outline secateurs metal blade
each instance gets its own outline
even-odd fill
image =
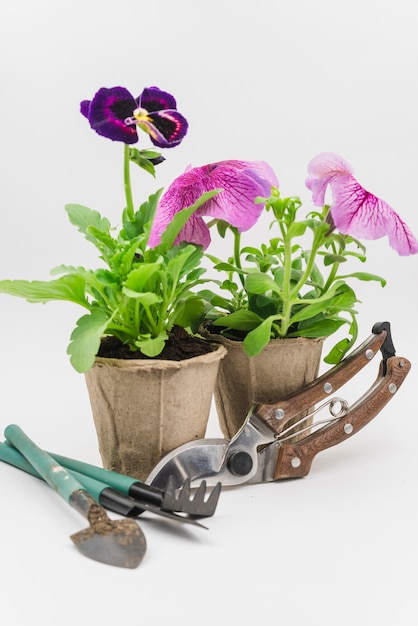
[[[147,478],[146,483],[162,489],[169,480],[174,487],[179,488],[188,480],[192,487],[198,487],[203,480],[209,485],[221,482],[223,486],[265,482],[306,476],[317,453],[348,439],[356,433],[374,418],[397,392],[411,368],[411,364],[406,358],[396,356],[388,321],[374,325],[370,336],[356,349],[335,366],[298,392],[273,404],[257,404],[251,408],[241,428],[231,440],[221,439],[203,439],[187,443],[168,454],[156,466]],[[348,381],[373,359],[380,349],[382,357],[377,378],[368,391],[350,406],[344,398],[330,396]],[[328,407],[328,416],[318,420],[320,411]]]

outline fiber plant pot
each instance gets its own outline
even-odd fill
[[[249,357],[244,353],[242,341],[228,339],[220,335],[205,334],[208,338],[218,342],[227,348],[227,354],[220,365],[214,394],[220,429],[225,437],[229,439],[240,429],[253,403],[274,403],[298,390],[315,379],[318,375],[324,338],[295,338],[273,339],[256,357]],[[297,415],[292,424],[307,415],[309,410]],[[298,441],[302,436],[296,435],[291,441]],[[308,420],[303,426],[307,425],[313,421]]]
[[[146,478],[157,463],[168,453],[182,444],[205,436],[219,365],[227,350],[221,345],[212,343],[212,350],[205,354],[178,361],[151,359],[124,359],[97,357],[93,366],[85,375],[100,452],[104,467],[142,480]]]

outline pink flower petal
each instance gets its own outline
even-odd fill
[[[387,233],[388,222],[392,209],[384,202],[364,189],[353,176],[336,176],[330,183],[333,199],[330,209],[335,225],[342,234],[348,234],[366,239],[378,239]]]
[[[364,189],[353,176],[342,176],[334,177],[330,184],[333,195],[333,201],[330,209],[335,225],[342,234],[347,234],[368,240],[381,238],[387,234],[390,246],[403,256],[418,253],[418,243],[406,224],[392,208],[389,204]]]
[[[210,166],[206,166],[205,181],[206,190],[219,188],[223,190],[198,210],[198,214],[224,220],[236,228],[241,232],[249,229],[256,223],[263,209],[264,204],[255,204],[254,201],[257,196],[270,197],[272,185],[278,186],[278,182],[274,173],[266,163],[262,162],[225,161]]]
[[[229,160],[194,168],[189,168],[172,183],[162,197],[160,201],[149,241],[151,247],[158,245],[162,233],[172,219],[176,212],[194,203],[204,192],[222,188],[220,193],[199,208],[179,235],[178,242],[183,240],[202,245],[206,249],[210,242],[209,230],[202,218],[206,216],[223,220],[242,231],[248,230],[255,224],[265,205],[253,203],[257,196],[270,197],[272,185],[278,186],[277,177],[267,163]]]
[[[336,154],[331,152],[322,152],[312,159],[308,165],[308,177],[305,182],[306,186],[312,191],[314,204],[318,206],[324,206],[325,202],[325,194],[327,186],[335,176],[348,174],[352,174],[352,168],[343,158]]]
[[[344,159],[333,153],[322,153],[316,157],[309,163],[308,170],[309,176],[306,180],[306,184],[313,194],[313,202],[317,205],[324,206],[326,189],[330,187],[332,194],[332,201],[330,209],[334,224],[341,233],[368,240],[388,236],[390,246],[403,256],[418,253],[418,242],[406,224],[392,208],[386,202],[372,194],[362,187],[352,174],[352,168]]]
[[[178,244],[184,241],[201,245],[205,249],[209,246],[211,239],[208,227],[202,218],[195,214],[189,219],[177,238],[174,243]]]

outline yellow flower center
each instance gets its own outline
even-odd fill
[[[134,110],[133,115],[133,116],[137,122],[144,122],[144,121],[148,122],[152,121],[148,114],[147,110],[143,108],[138,108]]]

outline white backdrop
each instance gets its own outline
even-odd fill
[[[116,225],[124,202],[122,180],[122,145],[98,137],[78,111],[80,100],[91,98],[100,86],[125,85],[136,97],[145,86],[155,85],[174,94],[190,125],[188,135],[179,148],[165,151],[166,162],[158,167],[156,181],[138,170],[133,186],[137,203],[159,187],[165,187],[188,166],[226,159],[267,160],[277,173],[283,195],[300,195],[309,207],[310,197],[304,185],[308,160],[323,150],[338,152],[351,164],[361,184],[390,203],[418,236],[418,202],[416,194],[418,96],[416,86],[418,9],[415,0],[287,1],[213,0],[209,3],[184,0],[155,2],[92,0],[2,0],[0,11],[0,278],[47,279],[51,268],[63,263],[95,267],[96,251],[68,224],[64,206],[68,201],[85,204],[103,213]],[[400,393],[365,430],[345,444],[320,454],[306,480],[225,490],[207,531],[171,525],[149,517],[140,522],[148,541],[148,552],[138,571],[120,570],[89,561],[74,549],[68,536],[86,523],[43,484],[1,463],[0,552],[3,572],[1,594],[10,626],[25,624],[36,615],[46,626],[98,620],[105,626],[128,620],[191,624],[289,622],[295,626],[393,623],[415,624],[417,495],[415,361],[418,355],[416,328],[418,256],[401,258],[382,240],[368,243],[367,271],[383,275],[389,282],[384,289],[373,283],[358,286],[361,338],[368,336],[374,321],[390,320],[396,351],[412,361],[413,368]],[[72,370],[65,352],[71,330],[81,311],[61,302],[36,306],[8,296],[0,296],[1,385],[0,424],[19,423],[42,447],[95,463],[100,461],[83,378]],[[260,223],[250,237],[263,237],[265,224]],[[209,432],[217,432],[216,416],[213,411]],[[217,241],[211,252],[226,254]],[[150,145],[142,132],[139,147]],[[365,379],[359,379],[357,390],[362,393]]]

